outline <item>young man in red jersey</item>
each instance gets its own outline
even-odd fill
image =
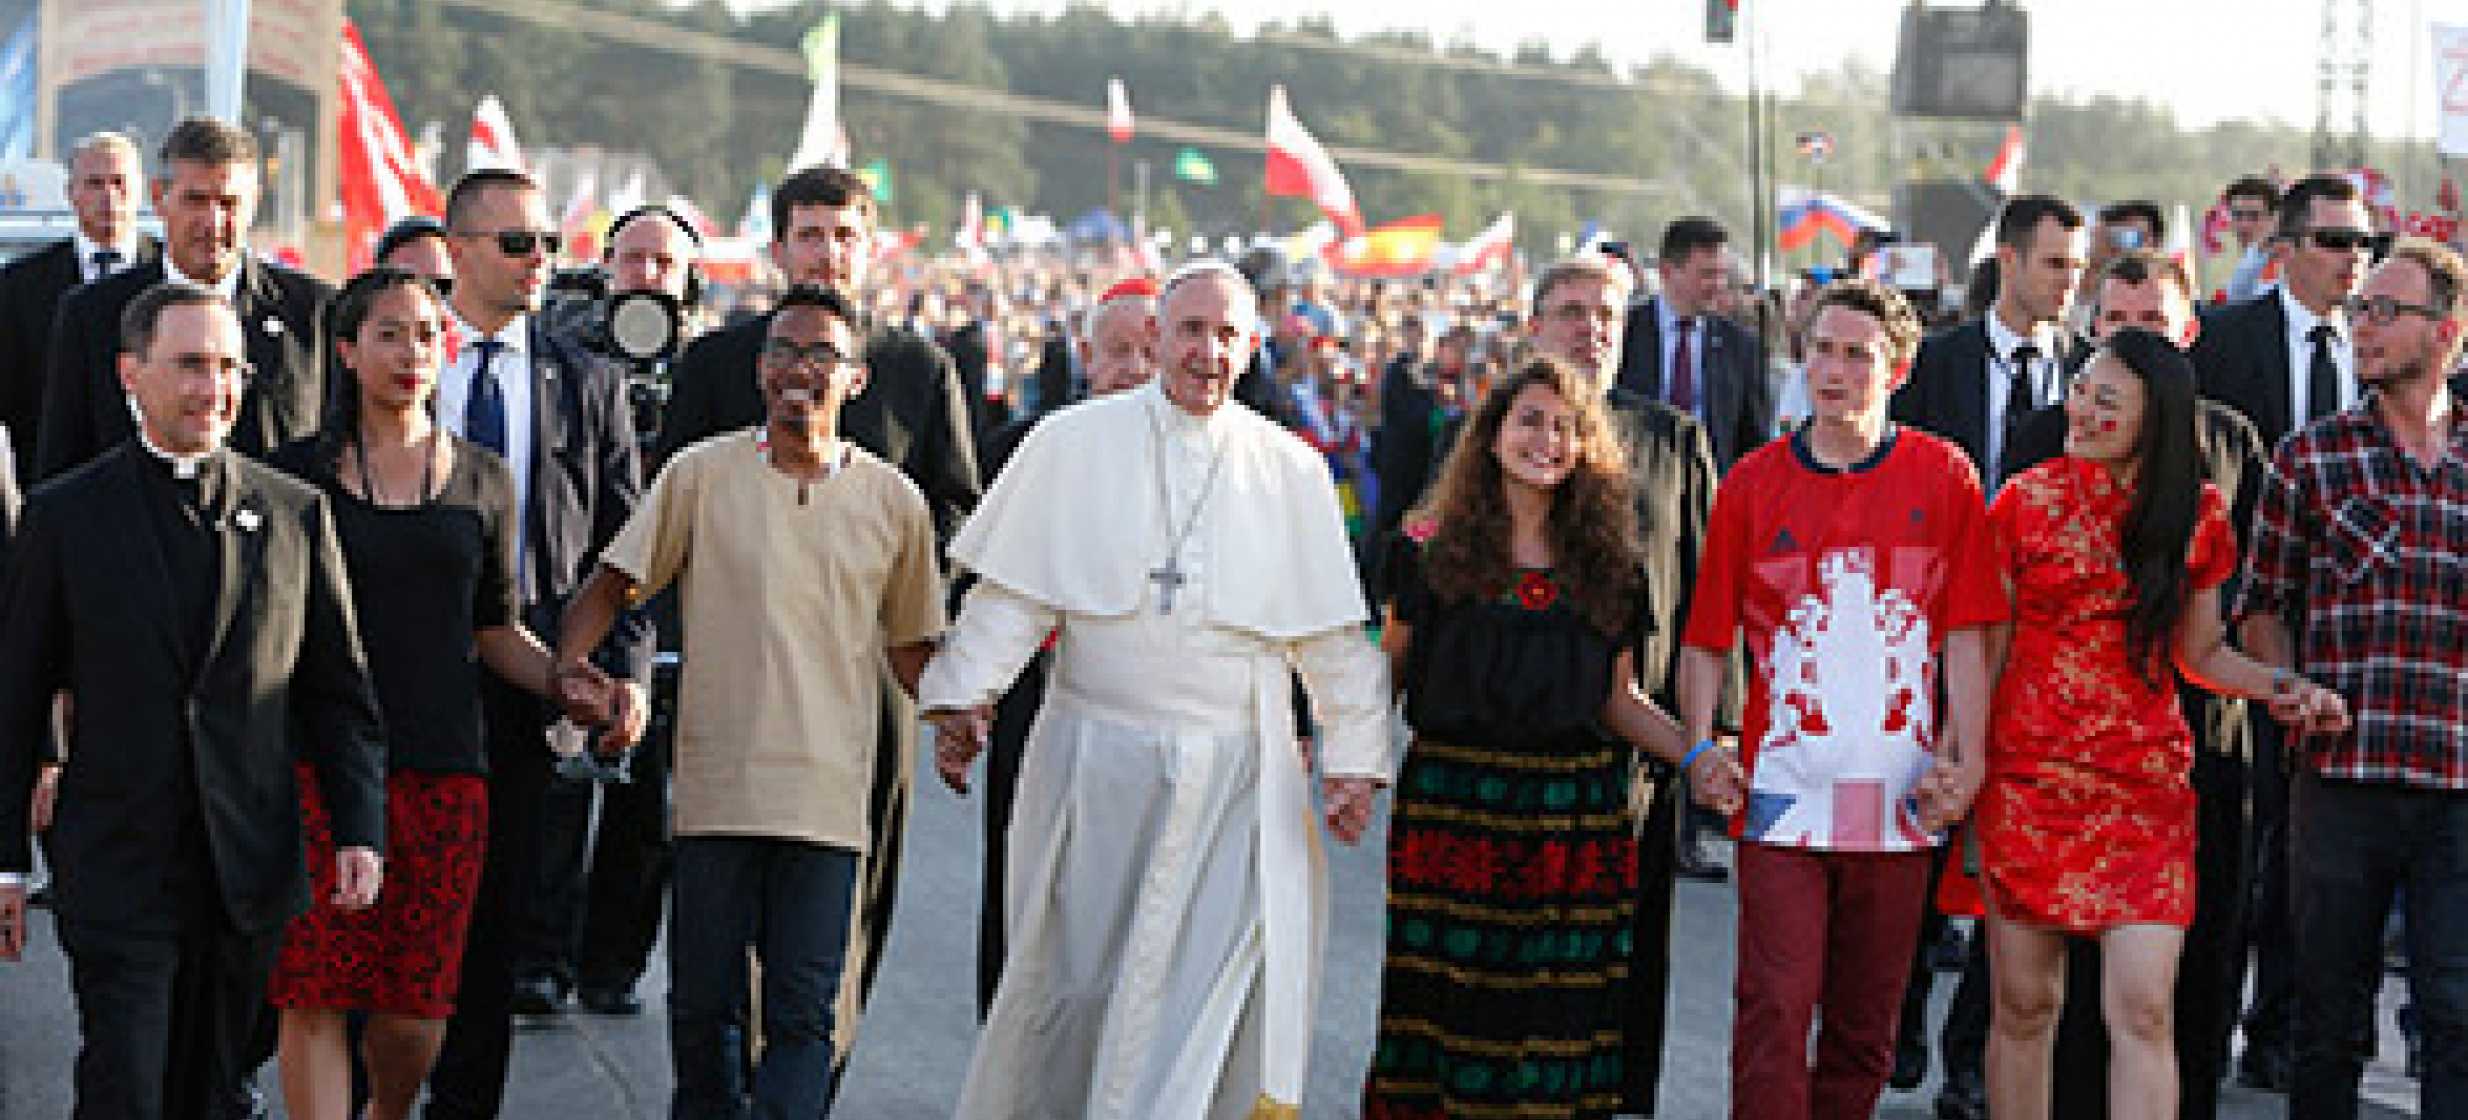
[[[1966,456],[1947,440],[1887,422],[1888,396],[1908,374],[1921,328],[1901,296],[1866,280],[1836,282],[1818,297],[1808,333],[1809,425],[1742,458],[1719,487],[1684,642],[1678,700],[1698,754],[1716,755],[1703,770],[1737,793],[1739,938],[1733,1061],[1733,1116],[1745,1120],[1870,1117],[1891,1065],[1895,1025],[1928,880],[1928,853],[1945,825],[1961,816],[1982,780],[1989,681],[1986,628],[2007,619],[2010,608],[1993,562],[1980,483]],[[1708,739],[1725,658],[1743,640],[1751,669],[1740,760]],[[1812,1070],[1805,1040],[1822,1019]],[[1935,707],[1942,694],[1951,710],[1941,728]]]

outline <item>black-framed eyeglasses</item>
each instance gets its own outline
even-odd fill
[[[2259,209],[2247,210],[2231,208],[2229,212],[2232,219],[2240,221],[2263,221],[2271,217],[2271,211],[2267,209]]]
[[[827,369],[838,369],[854,364],[849,357],[827,342],[805,347],[786,339],[771,339],[766,341],[761,350],[761,358],[768,364],[786,367],[810,363]]]
[[[2442,309],[2430,305],[2405,302],[2386,296],[2351,297],[2341,301],[2340,305],[2350,317],[2367,319],[2379,325],[2387,325],[2403,314],[2415,315],[2429,319],[2440,319],[2444,313]]]
[[[503,254],[513,257],[528,257],[536,248],[548,256],[556,256],[564,243],[561,233],[550,231],[518,230],[458,231],[456,236],[493,239],[496,246]]]

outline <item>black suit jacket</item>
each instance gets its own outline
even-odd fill
[[[158,469],[132,439],[33,493],[0,590],[0,741],[0,872],[28,869],[28,798],[44,748],[54,691],[67,690],[75,712],[56,819],[47,837],[61,917],[101,927],[137,930],[177,928],[167,887],[194,856],[178,849],[181,819],[201,822],[225,917],[244,933],[274,929],[308,904],[294,759],[314,764],[339,846],[383,845],[385,753],[380,718],[361,649],[335,530],[320,492],[242,455],[220,454],[227,481],[209,514],[220,555],[212,637],[201,651],[183,633],[141,472]]]
[[[0,423],[15,433],[17,474],[33,477],[50,335],[59,302],[68,292],[84,283],[84,270],[76,255],[76,239],[63,239],[0,268]],[[134,267],[150,265],[160,248],[151,236],[140,235]]]
[[[1766,442],[1773,434],[1774,406],[1761,344],[1751,332],[1724,316],[1701,316],[1703,337],[1696,341],[1701,382],[1695,415],[1705,429],[1718,465],[1726,471],[1741,456]],[[1665,399],[1665,372],[1661,367],[1663,348],[1659,330],[1660,296],[1634,306],[1628,315],[1618,382],[1622,389],[1656,401]]]
[[[323,308],[333,289],[314,277],[251,257],[244,260],[233,300],[253,372],[228,444],[232,449],[260,458],[295,439],[316,433],[326,405]],[[166,278],[161,258],[74,290],[62,300],[50,335],[36,478],[50,478],[93,458],[134,434],[117,368],[122,310],[140,293]]]
[[[1987,484],[2003,478],[1987,460],[1988,391],[1987,387],[1989,344],[1985,321],[1975,319],[1926,338],[1918,351],[1911,375],[1892,398],[1888,413],[1895,422],[1919,427],[1958,444]]]
[[[939,540],[946,542],[982,494],[968,398],[949,356],[932,343],[900,328],[874,330],[866,344],[868,384],[843,407],[839,431],[862,448],[898,466],[926,497]],[[766,416],[757,378],[759,351],[768,334],[769,316],[760,316],[704,334],[691,343],[674,369],[670,397],[655,451],[655,462],[662,465],[678,450],[710,436],[759,424]]]
[[[526,623],[539,635],[555,635],[566,603],[595,570],[600,553],[633,514],[642,492],[638,447],[620,365],[590,351],[568,335],[546,329],[536,315],[530,321],[533,432],[529,490],[522,510],[524,563],[517,585]],[[620,619],[594,659],[613,674],[633,680],[648,680],[652,643],[649,622],[640,612],[628,611]]]
[[[2266,457],[2293,428],[2289,402],[2293,367],[2287,339],[2287,318],[2276,289],[2250,300],[2218,309],[2202,319],[2202,329],[2190,351],[2201,395],[2233,407],[2254,425]]]

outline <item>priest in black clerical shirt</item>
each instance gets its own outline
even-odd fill
[[[44,753],[53,694],[66,691],[74,712],[59,804],[47,840],[56,879],[57,930],[70,962],[82,1047],[75,1069],[77,1115],[143,1118],[208,1115],[241,1075],[283,925],[309,903],[294,760],[311,763],[333,818],[338,903],[367,906],[381,883],[384,745],[334,530],[320,492],[224,448],[248,371],[240,323],[224,299],[204,288],[165,282],[134,298],[122,319],[121,379],[140,419],[134,435],[29,496],[0,596],[0,844],[0,961],[16,959],[24,947],[29,793]]]

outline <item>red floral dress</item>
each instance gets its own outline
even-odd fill
[[[2124,618],[2132,593],[2120,559],[2120,534],[2133,497],[2102,466],[2070,457],[2052,460],[2014,477],[2002,488],[1989,513],[2000,555],[2014,587],[2015,629],[1993,708],[1987,779],[1975,811],[1988,893],[1995,912],[2011,920],[2088,934],[2127,924],[2191,925],[2196,804],[2189,780],[2194,745],[2180,707],[2172,665],[2149,684],[2130,668]],[[2205,483],[2187,558],[2191,591],[2218,587],[2235,567],[2236,547],[2219,492]]]

